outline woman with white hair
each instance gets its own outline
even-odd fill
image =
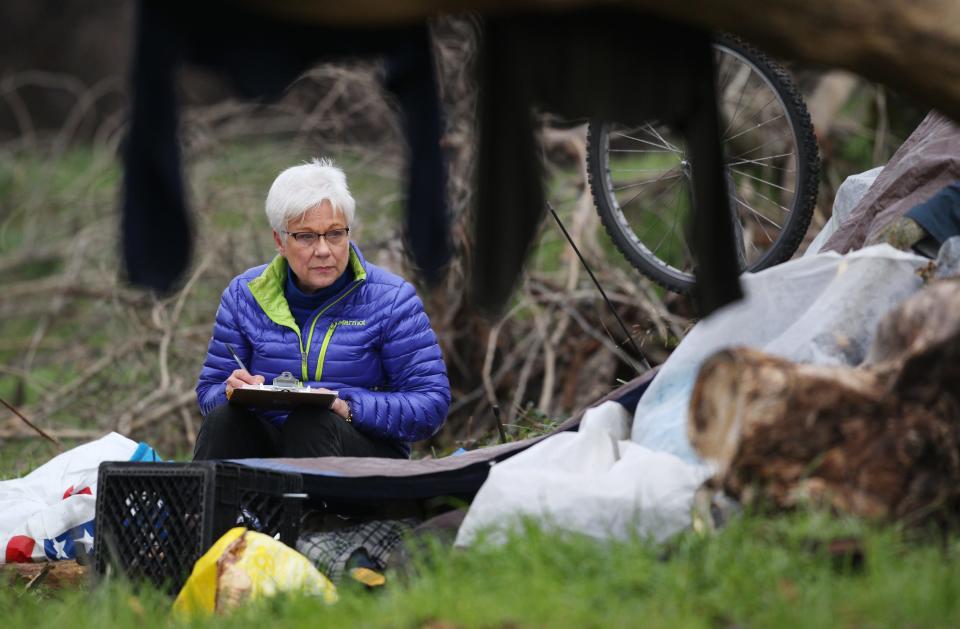
[[[411,443],[435,435],[445,418],[450,400],[449,385],[441,352],[422,304],[409,282],[365,260],[349,237],[356,209],[343,172],[328,160],[315,160],[283,171],[274,181],[265,204],[278,254],[270,263],[250,269],[235,278],[223,292],[206,358],[196,390],[203,420],[193,458],[197,459],[344,456],[408,457]],[[243,385],[268,382],[287,370],[307,386],[334,391],[338,394],[330,409],[304,406],[285,412],[243,407],[226,402],[230,391]]]

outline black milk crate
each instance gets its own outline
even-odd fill
[[[300,475],[256,469],[234,464],[205,461],[189,463],[137,463],[103,462],[99,468],[96,508],[95,540],[95,562],[97,574],[102,575],[115,568],[133,580],[148,580],[174,594],[181,588],[197,559],[230,528],[240,525],[276,537],[292,547],[299,532],[302,480]]]

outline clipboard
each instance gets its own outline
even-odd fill
[[[323,392],[309,387],[301,387],[293,388],[280,386],[260,384],[261,385],[246,385],[240,388],[236,388],[229,392],[227,396],[229,403],[239,405],[261,408],[273,408],[286,409],[304,405],[329,408],[338,397],[336,393]]]
[[[318,389],[306,387],[287,370],[273,379],[273,384],[246,384],[239,388],[235,388],[227,393],[228,403],[260,408],[268,408],[287,409],[305,405],[326,408],[330,408],[339,395],[335,392],[323,392]],[[227,345],[237,362],[245,369],[231,346]]]

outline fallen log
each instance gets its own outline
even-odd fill
[[[627,0],[616,5],[710,30],[721,30],[737,34],[775,55],[807,63],[846,69],[894,88],[960,121],[960,4],[954,0],[924,0],[906,3],[901,0],[846,0],[840,3],[821,0],[698,0],[666,3],[662,0]],[[243,0],[246,4],[271,13],[286,14],[296,20],[333,25],[368,26],[415,22],[438,14],[477,11],[488,15],[527,11],[547,13],[611,5],[593,0],[426,0],[405,3],[366,0],[344,3],[287,2],[278,4],[272,0]]]
[[[947,280],[930,285],[882,318],[868,358],[861,367],[827,367],[795,363],[743,347],[719,352],[703,363],[691,396],[689,434],[695,450],[718,466],[716,481],[728,493],[745,503],[789,509],[807,501],[863,517],[900,520],[909,523],[936,522],[945,525],[960,525],[960,320],[960,280]]]

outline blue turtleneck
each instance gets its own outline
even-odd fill
[[[297,287],[292,270],[288,267],[287,279],[284,292],[290,310],[298,326],[303,330],[313,313],[346,288],[353,278],[353,273],[349,266],[334,283],[313,293],[306,293]]]

